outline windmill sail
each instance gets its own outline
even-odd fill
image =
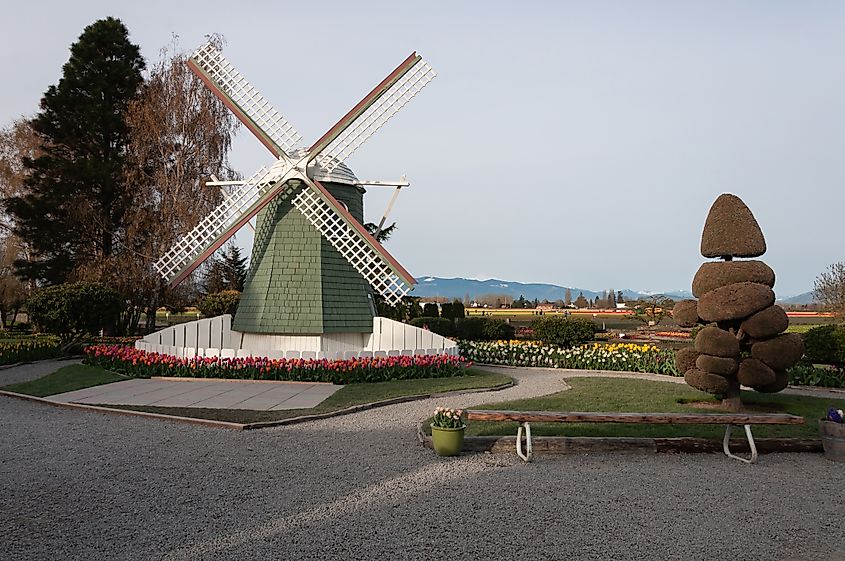
[[[195,52],[189,60],[188,65],[261,141],[269,149],[278,157],[289,154],[302,137],[291,124],[267,102],[264,98],[210,42]]]
[[[317,181],[311,181],[315,185],[306,187],[292,200],[292,204],[379,294],[391,305],[398,303],[413,287],[415,280],[346,210],[342,208],[326,189]]]
[[[320,165],[330,172],[353,153],[435,77],[436,73],[421,56],[413,53],[331,129],[309,149],[312,159],[316,158]]]
[[[177,285],[185,278],[206,258],[223,244],[277,194],[286,186],[279,184],[284,175],[285,163],[280,161],[270,169],[262,168],[229,196],[188,233],[178,241],[154,264],[154,268],[172,287]]]

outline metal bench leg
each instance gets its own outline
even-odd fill
[[[754,464],[757,462],[758,454],[751,430],[751,426],[747,424],[743,425],[749,445],[751,453],[750,459],[748,459],[735,455],[730,451],[730,436],[732,425],[727,423],[723,443],[723,449],[726,456],[730,458],[735,459],[748,464]]]
[[[516,442],[516,452],[519,457],[526,462],[530,462],[532,455],[532,444],[530,424],[526,422],[527,423],[520,423],[518,430]],[[526,450],[523,454],[522,445],[523,427],[525,432]]]

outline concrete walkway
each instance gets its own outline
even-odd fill
[[[51,400],[67,403],[114,405],[258,410],[263,411],[313,408],[343,386],[321,383],[279,382],[242,380],[187,380],[131,379],[50,396]]]

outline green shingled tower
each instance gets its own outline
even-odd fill
[[[300,191],[296,190],[287,195],[275,197],[257,216],[257,224],[249,271],[232,328],[240,332],[285,335],[316,335],[326,333],[372,333],[375,310],[371,287],[349,263],[305,218],[290,202]],[[353,217],[363,224],[363,188],[352,184],[323,181],[323,186],[339,201],[346,206]]]

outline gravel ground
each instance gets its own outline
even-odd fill
[[[11,384],[29,381],[42,377],[68,365],[81,363],[81,359],[55,359],[36,362],[8,368],[0,369],[0,387]]]
[[[0,397],[0,558],[11,561],[36,559],[119,560],[253,559],[424,560],[460,555],[464,559],[770,560],[836,560],[845,558],[845,523],[842,514],[845,469],[816,455],[778,454],[762,456],[760,465],[746,466],[717,455],[601,454],[539,457],[528,465],[509,455],[474,455],[442,460],[416,442],[416,425],[436,405],[464,406],[547,393],[563,388],[562,373],[509,370],[520,385],[503,391],[408,403],[301,425],[242,433],[148,420],[62,410]]]

